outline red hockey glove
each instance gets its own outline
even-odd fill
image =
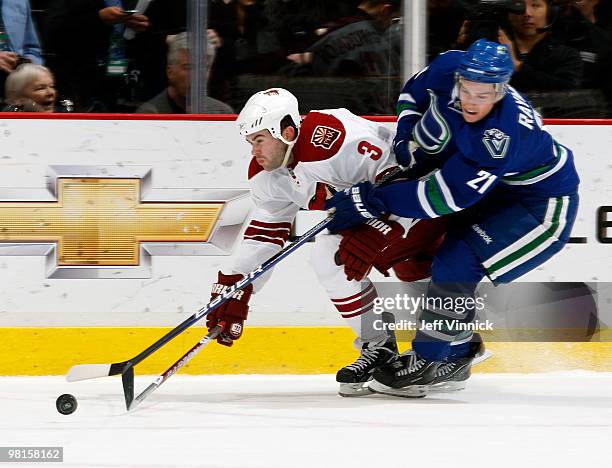
[[[394,221],[385,221],[378,219],[373,219],[357,228],[343,233],[343,238],[340,244],[337,256],[337,263],[344,264],[344,270],[348,280],[354,280],[361,281],[370,271],[372,267],[385,248],[390,244],[403,235],[404,231],[403,227],[398,223]]]
[[[223,331],[217,338],[217,343],[227,346],[233,346],[233,341],[240,338],[242,334],[245,320],[248,314],[248,306],[249,300],[253,291],[253,285],[250,284],[244,288],[235,292],[232,298],[228,299],[220,306],[208,315],[206,324],[210,332],[220,321],[225,323]],[[243,275],[239,274],[233,275],[225,275],[219,271],[218,276],[218,282],[213,284],[211,295],[211,301],[218,296],[229,287],[242,279]]]

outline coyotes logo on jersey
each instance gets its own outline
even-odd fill
[[[330,149],[340,136],[342,131],[333,128],[321,125],[318,125],[313,131],[311,139],[311,143],[316,147],[321,147],[325,149]]]

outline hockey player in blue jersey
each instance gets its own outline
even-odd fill
[[[570,150],[554,140],[542,126],[541,118],[524,97],[508,85],[513,71],[512,59],[506,46],[480,39],[464,51],[447,51],[406,83],[399,98],[395,153],[400,164],[421,175],[418,179],[402,181],[375,188],[370,183],[362,183],[334,195],[325,205],[336,210],[329,229],[335,232],[386,214],[427,219],[450,215],[458,219],[435,256],[425,306],[421,311],[412,351],[393,363],[375,370],[372,391],[402,396],[424,396],[430,390],[460,389],[465,385],[474,357],[483,350],[480,338],[469,327],[476,314],[475,287],[485,277],[496,283],[510,282],[540,265],[561,250],[568,240],[578,207],[578,177]]]

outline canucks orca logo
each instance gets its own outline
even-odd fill
[[[413,136],[414,140],[425,153],[430,154],[438,154],[444,150],[451,138],[451,133],[449,125],[441,114],[437,106],[437,97],[431,89],[427,89],[430,99],[430,105],[428,109],[414,127],[413,132]]]
[[[486,148],[490,154],[493,158],[500,159],[505,157],[508,149],[510,141],[510,137],[501,131],[494,128],[492,128],[485,131],[484,136],[482,140]]]

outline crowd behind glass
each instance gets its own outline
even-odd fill
[[[0,82],[5,111],[157,113],[189,113],[190,66],[187,0],[2,0],[0,27]],[[272,86],[283,86],[298,96],[303,112],[319,108],[346,107],[358,115],[394,114],[396,97],[402,85],[402,2],[398,0],[208,0],[205,36],[208,73],[199,79],[208,80],[205,113],[237,113],[251,93]],[[510,84],[528,96],[545,117],[612,117],[612,1],[604,0],[428,0],[427,61],[447,49],[465,48],[480,35],[510,45],[516,72]]]

